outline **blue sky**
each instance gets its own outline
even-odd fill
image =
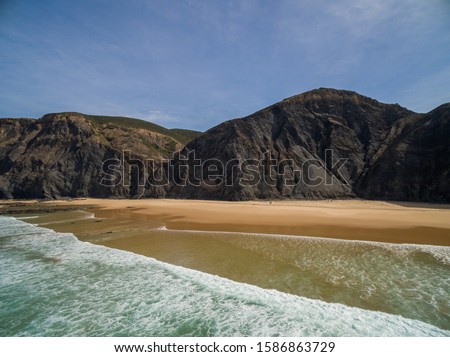
[[[40,117],[47,112],[76,111],[93,114],[118,115],[142,118],[169,127],[181,127],[204,130],[226,120],[247,115],[289,96],[320,87],[330,87],[353,90],[387,103],[398,103],[418,112],[426,112],[443,103],[450,101],[450,0],[368,0],[228,1],[76,0],[72,1],[40,0],[0,0],[0,80],[3,88],[0,95],[0,117]]]

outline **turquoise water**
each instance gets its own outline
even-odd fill
[[[157,260],[80,241],[72,234],[62,234],[8,217],[0,217],[0,336],[7,336],[367,336],[450,336],[450,332],[424,322],[405,318],[400,316],[306,298],[236,282],[208,274],[164,263]],[[426,259],[436,259],[447,265],[448,250],[437,249]]]

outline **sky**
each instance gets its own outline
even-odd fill
[[[328,87],[351,90],[387,103],[398,103],[416,112],[427,112],[439,105],[450,101],[450,0],[299,0],[295,1],[217,0],[166,1],[148,0],[0,0],[0,117],[38,117],[51,112],[75,111],[84,113],[135,117],[151,121],[169,128],[179,127],[203,131],[226,120],[245,116],[290,96],[321,87]]]

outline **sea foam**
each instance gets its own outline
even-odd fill
[[[309,299],[232,281],[223,278],[161,262],[154,259],[79,241],[74,235],[59,233],[23,222],[10,217],[0,217],[0,335],[5,336],[450,336],[450,332],[426,323],[398,316]]]

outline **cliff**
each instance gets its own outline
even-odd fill
[[[195,166],[193,157],[175,162],[175,166],[188,165],[187,179],[180,185],[181,180],[171,186],[167,193],[169,197],[230,200],[271,199],[283,198],[306,199],[324,199],[361,197],[371,199],[450,202],[450,196],[450,104],[444,105],[427,114],[417,114],[397,104],[384,104],[354,92],[323,88],[291,97],[247,117],[225,122],[209,130],[188,144],[182,152],[187,156],[195,155],[195,160],[203,163],[203,167]],[[239,170],[232,164],[233,160],[239,163]]]
[[[91,116],[78,113],[49,114],[40,119],[0,119],[0,198],[122,197],[161,197],[230,200],[273,199],[301,199],[360,198],[411,201],[450,202],[450,104],[445,104],[426,114],[415,113],[397,104],[385,104],[350,91],[321,88],[288,98],[246,117],[225,122],[200,135],[196,132],[179,129],[170,130],[151,123],[129,118]]]
[[[0,119],[0,198],[53,198],[76,197],[132,197],[139,194],[138,189],[135,184],[136,174],[131,170],[130,182],[122,182],[114,186],[101,184],[105,177],[104,163],[113,160],[123,161],[123,151],[130,151],[130,157],[161,159],[170,157],[174,151],[181,149],[189,139],[178,131],[173,131],[145,121],[130,118],[91,116],[78,113],[45,114],[41,119]],[[198,132],[186,131],[185,133],[195,137]],[[129,161],[127,155],[124,161]]]

